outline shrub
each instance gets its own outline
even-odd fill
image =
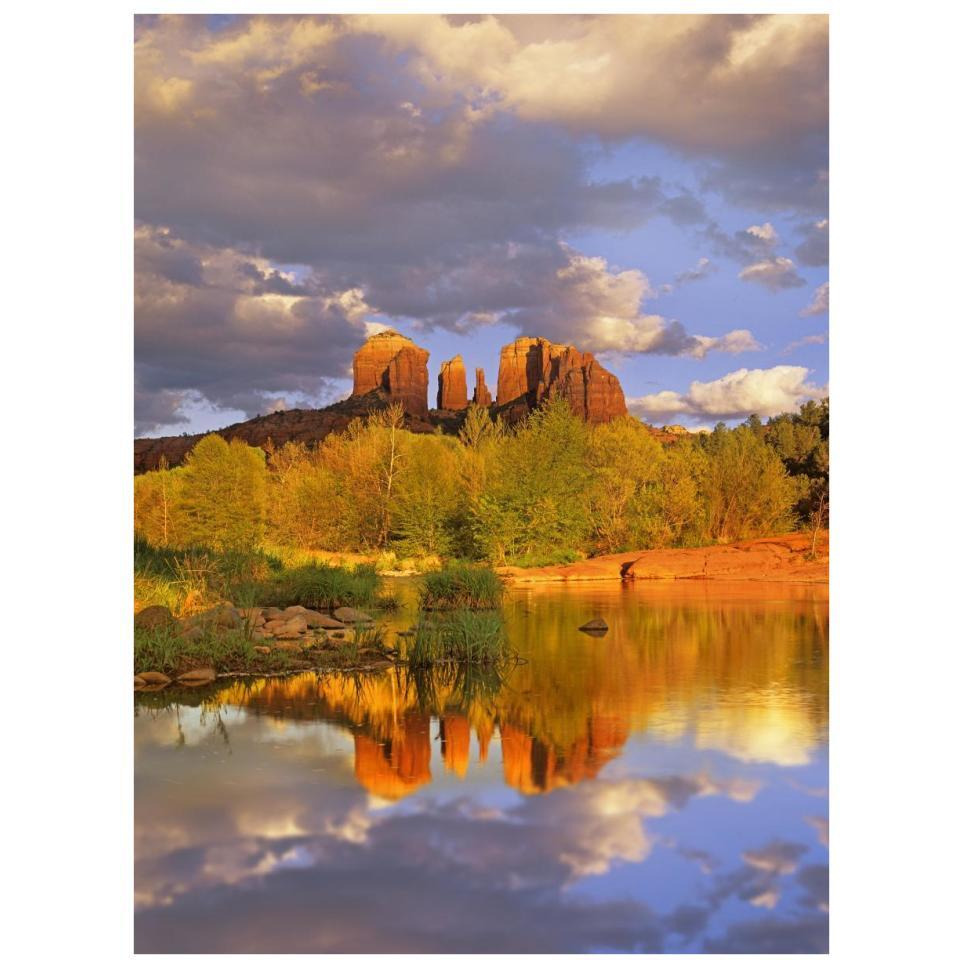
[[[443,610],[466,609],[474,610],[495,609],[501,606],[504,592],[504,584],[490,567],[454,563],[443,569],[425,574],[420,593],[420,609]]]

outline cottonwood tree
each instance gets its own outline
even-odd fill
[[[248,550],[262,543],[265,527],[266,495],[266,460],[264,451],[238,440],[229,443],[217,434],[210,434],[199,441],[185,459],[180,505],[184,542],[192,544],[201,544],[224,550]]]

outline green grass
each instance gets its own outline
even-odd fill
[[[224,631],[209,630],[200,638],[189,640],[179,635],[176,627],[156,629],[136,628],[134,632],[134,672],[157,671],[169,674],[196,666],[210,666],[219,671],[246,669],[258,656],[253,649],[254,645],[247,632],[242,630]]]
[[[504,589],[503,583],[493,570],[488,567],[457,563],[452,563],[443,569],[425,574],[420,592],[420,608],[426,610],[485,610],[498,609],[502,604]]]
[[[378,596],[381,582],[373,564],[360,564],[352,568],[336,566],[314,560],[298,566],[287,566],[277,557],[263,551],[240,553],[223,552],[201,547],[180,549],[157,547],[136,539],[134,551],[135,599],[141,607],[155,604],[166,606],[178,617],[207,608],[226,599],[241,607],[264,605],[290,606],[298,604],[315,609],[330,609],[340,606],[391,606],[392,598]]]
[[[568,548],[558,548],[553,550],[538,552],[514,558],[509,561],[510,565],[526,569],[547,566],[558,566],[573,563],[583,559],[584,555],[582,552]]]
[[[495,663],[505,659],[510,653],[502,619],[498,613],[459,610],[447,615],[428,620],[421,620],[415,627],[411,637],[401,637],[397,650],[400,657],[412,667],[424,667],[443,662],[474,663]]]
[[[350,569],[319,562],[313,562],[303,566],[285,570],[272,581],[264,585],[259,598],[260,604],[281,606],[300,605],[314,609],[332,609],[339,606],[357,606],[372,605],[376,603],[380,581],[373,564],[362,564]]]

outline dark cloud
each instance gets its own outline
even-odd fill
[[[797,260],[804,265],[813,267],[826,266],[829,261],[829,222],[825,219],[803,225],[796,231],[806,238],[794,249]]]
[[[353,351],[363,340],[370,311],[356,291],[322,292],[319,283],[297,284],[270,269],[260,268],[235,251],[190,246],[167,232],[141,227],[136,236],[135,331],[136,429],[141,434],[186,422],[182,405],[191,400],[204,400],[216,407],[241,411],[249,417],[265,411],[277,402],[276,393],[295,394],[329,402],[336,387],[331,381],[347,375]],[[170,263],[191,263],[197,267],[186,273],[165,269]]]
[[[715,249],[747,266],[759,257],[753,238],[724,235],[708,217],[701,197],[652,175],[597,181],[588,175],[593,157],[610,140],[653,139],[677,148],[704,165],[704,184],[729,196],[754,192],[773,207],[814,202],[801,195],[825,164],[825,18],[523,18],[233,17],[138,17],[136,29],[135,213],[153,241],[137,252],[137,381],[140,430],[182,422],[181,405],[187,395],[252,414],[278,401],[277,394],[325,397],[363,337],[365,318],[377,313],[462,333],[490,321],[578,343],[589,348],[702,356],[707,349],[746,349],[751,336],[705,338],[672,319],[649,313],[642,300],[652,296],[640,271],[617,271],[564,245],[575,230],[628,231],[657,218],[703,231]],[[604,84],[582,89],[569,64],[578,57],[602,66]],[[794,273],[782,271],[761,281],[774,290],[803,281]]]

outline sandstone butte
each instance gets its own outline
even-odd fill
[[[565,398],[575,412],[589,422],[602,423],[627,414],[624,394],[617,378],[602,367],[590,353],[580,353],[576,347],[564,344],[554,344],[543,338],[521,337],[501,350],[497,392],[497,405],[501,415],[509,422],[520,420],[545,400],[560,397]]]
[[[235,438],[255,446],[278,445],[293,441],[316,446],[331,432],[346,430],[350,422],[399,401],[406,410],[406,429],[426,434],[438,427],[447,432],[457,432],[468,405],[464,361],[459,355],[441,366],[437,411],[428,410],[428,352],[397,331],[388,329],[372,336],[356,352],[353,363],[354,383],[351,397],[323,409],[279,411],[216,430],[228,441]],[[521,337],[501,351],[496,405],[492,398],[482,369],[477,368],[473,402],[490,408],[493,416],[515,424],[544,401],[555,397],[564,397],[576,413],[589,422],[602,423],[627,414],[623,391],[617,378],[598,363],[593,356],[567,344],[554,344],[543,338]],[[158,468],[164,460],[170,467],[179,465],[203,434],[175,437],[139,438],[134,441],[134,473]],[[676,436],[649,428],[663,442],[675,442]]]
[[[428,415],[428,385],[429,381],[427,369],[428,351],[415,345],[410,339],[392,330],[387,330],[370,337],[354,355],[354,385],[353,396],[360,397],[380,388],[393,402],[400,402],[409,415],[425,419]]]
[[[457,355],[450,360],[443,362],[440,369],[437,402],[437,409],[455,411],[465,409],[468,405],[465,367],[461,356]]]
[[[761,580],[767,582],[828,583],[829,559],[829,532],[823,529],[817,537],[817,560],[810,560],[811,534],[795,533],[706,547],[636,551],[600,556],[568,564],[536,568],[500,567],[497,572],[519,582],[580,581],[627,579],[636,580],[693,580],[738,581]]]

